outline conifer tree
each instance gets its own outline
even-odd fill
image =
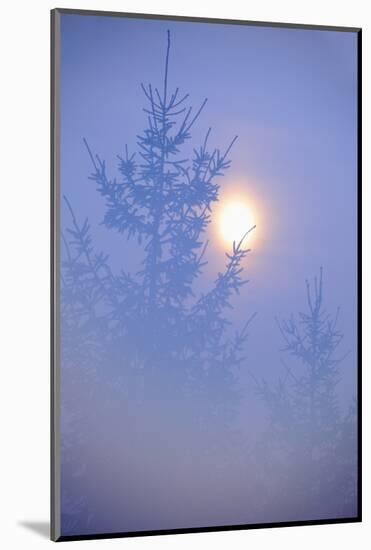
[[[65,238],[65,259],[63,265],[63,289],[66,317],[65,333],[77,334],[75,328],[88,335],[90,353],[97,341],[103,358],[98,375],[104,378],[103,365],[115,364],[115,375],[139,400],[150,397],[173,400],[175,392],[183,400],[188,395],[194,406],[187,409],[198,418],[205,414],[227,420],[237,404],[236,368],[241,364],[249,319],[238,333],[231,334],[226,312],[231,306],[231,299],[247,281],[242,276],[243,262],[249,250],[244,246],[247,234],[227,252],[225,270],[217,275],[210,290],[197,296],[195,285],[206,263],[207,246],[206,233],[213,207],[218,198],[221,178],[231,163],[229,156],[237,135],[224,150],[210,147],[211,133],[210,127],[201,145],[193,148],[191,159],[186,153],[192,130],[206,106],[207,99],[195,110],[187,104],[190,96],[169,85],[170,35],[168,31],[163,82],[161,88],[140,84],[146,104],[144,108],[146,127],[137,138],[137,152],[131,152],[126,144],[118,164],[118,177],[110,177],[104,160],[92,152],[87,140],[84,141],[92,163],[93,171],[90,177],[105,206],[103,225],[107,230],[118,232],[125,239],[133,239],[142,254],[141,269],[133,274],[130,270],[130,260],[122,254],[122,271],[113,274],[108,256],[94,252],[88,219],[79,225],[68,199],[66,201],[72,223]],[[166,377],[167,384],[160,383]]]
[[[343,357],[338,354],[338,349],[343,339],[343,334],[338,328],[339,308],[334,316],[327,313],[323,304],[323,276],[321,267],[319,277],[315,277],[313,286],[306,280],[307,311],[299,313],[297,320],[293,315],[287,320],[277,322],[284,344],[282,352],[290,358],[290,367],[284,362],[286,373],[275,386],[255,378],[256,388],[269,413],[270,425],[261,443],[269,480],[276,489],[277,499],[290,490],[292,511],[300,517],[305,513],[312,517],[326,517],[326,512],[332,516],[337,509],[340,517],[348,510],[355,510],[355,492],[355,410],[351,407],[345,418],[341,413],[338,401],[337,386],[341,376],[339,368]]]

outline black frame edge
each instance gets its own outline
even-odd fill
[[[357,364],[357,461],[358,465],[357,472],[358,479],[357,480],[358,513],[359,521],[362,521],[363,502],[362,501],[362,431],[362,29],[357,30]]]
[[[292,23],[261,21],[203,17],[162,14],[111,11],[67,8],[55,8],[55,11],[61,14],[100,16],[120,17],[144,19],[165,20],[192,22],[239,25],[260,26],[265,27],[298,29],[309,30],[324,30],[344,32],[357,32],[362,29],[359,27],[350,27],[325,25],[307,24]]]
[[[54,504],[55,499],[54,452],[54,357],[54,332],[53,328],[54,318],[54,270],[53,251],[54,229],[54,191],[53,187],[54,159],[53,153],[54,147],[54,120],[54,87],[55,83],[54,72],[54,45],[55,23],[55,12],[51,10],[50,19],[50,539],[55,540],[54,524],[55,510]]]
[[[60,19],[59,10],[51,10],[50,45],[50,108],[51,112],[50,121],[50,202],[51,217],[50,230],[50,257],[51,261],[50,280],[51,305],[50,310],[50,335],[51,339],[50,374],[51,383],[50,390],[50,420],[51,462],[50,473],[51,477],[50,490],[50,539],[54,541],[60,540],[60,470],[59,441],[60,437],[59,430],[59,347],[59,301],[58,297],[59,291],[58,275],[59,261],[59,140],[59,87]]]
[[[197,534],[218,532],[243,531],[272,528],[280,528],[323,525],[358,523],[362,520],[358,517],[314,520],[293,521],[272,523],[247,524],[243,524],[220,526],[188,528],[161,530],[155,530],[124,532],[102,533],[84,535],[62,535],[57,542],[64,542],[82,540],[113,539],[118,538],[127,538],[153,536],[161,536],[183,534]]]

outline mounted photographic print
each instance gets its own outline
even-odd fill
[[[52,11],[52,539],[63,540],[361,521],[360,414],[360,126],[361,30],[357,29],[57,9]]]

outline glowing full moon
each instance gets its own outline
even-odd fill
[[[221,208],[219,219],[219,227],[221,236],[225,244],[230,245],[235,241],[237,245],[247,232],[254,226],[255,222],[250,208],[245,202],[237,200],[225,204]]]

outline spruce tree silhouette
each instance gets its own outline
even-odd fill
[[[277,490],[270,489],[278,500],[290,493],[290,511],[299,518],[334,517],[355,513],[355,476],[356,472],[355,417],[355,408],[351,406],[348,413],[344,418],[339,409],[337,395],[337,385],[340,379],[339,363],[345,358],[335,355],[344,335],[337,329],[339,309],[333,317],[323,308],[323,276],[321,267],[319,278],[315,277],[313,287],[306,281],[307,312],[300,312],[298,321],[292,316],[287,320],[277,321],[284,343],[283,352],[292,358],[293,364],[290,368],[286,366],[285,378],[280,378],[276,387],[255,378],[257,392],[269,410],[270,426],[262,442],[263,453],[269,481]]]
[[[193,393],[203,391],[207,401],[214,394],[214,414],[219,407],[222,416],[228,413],[223,405],[235,403],[233,369],[240,364],[242,348],[247,337],[247,324],[232,338],[227,336],[228,322],[225,313],[232,297],[247,281],[242,278],[242,263],[248,251],[244,246],[245,234],[228,255],[225,271],[218,274],[214,286],[199,297],[195,296],[194,286],[204,267],[207,244],[205,234],[214,202],[218,200],[219,185],[216,181],[230,166],[229,154],[237,135],[223,153],[217,148],[209,150],[210,128],[201,146],[194,149],[191,161],[181,154],[181,148],[191,137],[191,130],[206,105],[206,99],[193,115],[192,107],[185,107],[188,94],[180,96],[178,87],[170,93],[168,81],[170,46],[170,35],[168,31],[163,89],[140,85],[146,99],[147,127],[137,140],[138,153],[129,153],[128,146],[119,160],[120,181],[108,177],[105,162],[93,153],[84,138],[94,170],[90,177],[105,202],[104,227],[136,240],[143,251],[142,269],[133,275],[126,270],[114,276],[109,266],[109,258],[102,254],[93,254],[88,220],[80,228],[67,200],[73,223],[69,233],[73,238],[65,246],[74,249],[76,257],[69,250],[64,266],[68,272],[65,277],[69,284],[69,295],[74,297],[78,322],[120,343],[125,365],[141,365],[140,372],[153,395],[158,390],[164,398],[164,385],[159,383],[158,371],[167,372],[169,393],[180,390]]]
[[[204,460],[206,471],[211,472],[210,451],[228,446],[223,429],[228,426],[238,404],[237,370],[242,363],[250,318],[240,330],[234,333],[226,315],[233,297],[247,281],[242,276],[243,262],[249,250],[244,245],[247,234],[227,252],[225,270],[217,274],[214,283],[208,291],[197,295],[195,286],[206,264],[207,241],[205,236],[214,204],[219,198],[219,179],[231,165],[229,155],[237,135],[224,150],[209,147],[211,128],[207,131],[203,141],[190,158],[181,152],[191,138],[191,132],[207,102],[206,98],[196,111],[186,105],[189,95],[181,95],[178,88],[170,92],[169,81],[170,35],[168,31],[163,84],[161,88],[140,84],[145,98],[146,129],[137,137],[137,153],[131,153],[126,145],[118,165],[119,177],[111,179],[108,175],[105,161],[93,153],[86,139],[84,140],[93,168],[90,178],[106,206],[102,226],[134,241],[143,256],[139,271],[130,273],[130,259],[123,255],[121,272],[114,272],[110,257],[94,249],[91,226],[88,218],[80,224],[68,197],[63,198],[71,224],[62,234],[61,303],[62,375],[61,385],[62,413],[62,470],[67,489],[62,505],[67,530],[89,529],[87,517],[95,516],[97,522],[103,511],[92,510],[94,465],[81,471],[81,458],[90,440],[112,425],[121,426],[116,438],[107,440],[109,457],[132,455],[132,461],[153,451],[153,432],[164,442],[172,435],[171,446],[161,461],[168,477],[174,469],[173,492],[183,464],[191,471]],[[174,425],[179,433],[175,438]]]

